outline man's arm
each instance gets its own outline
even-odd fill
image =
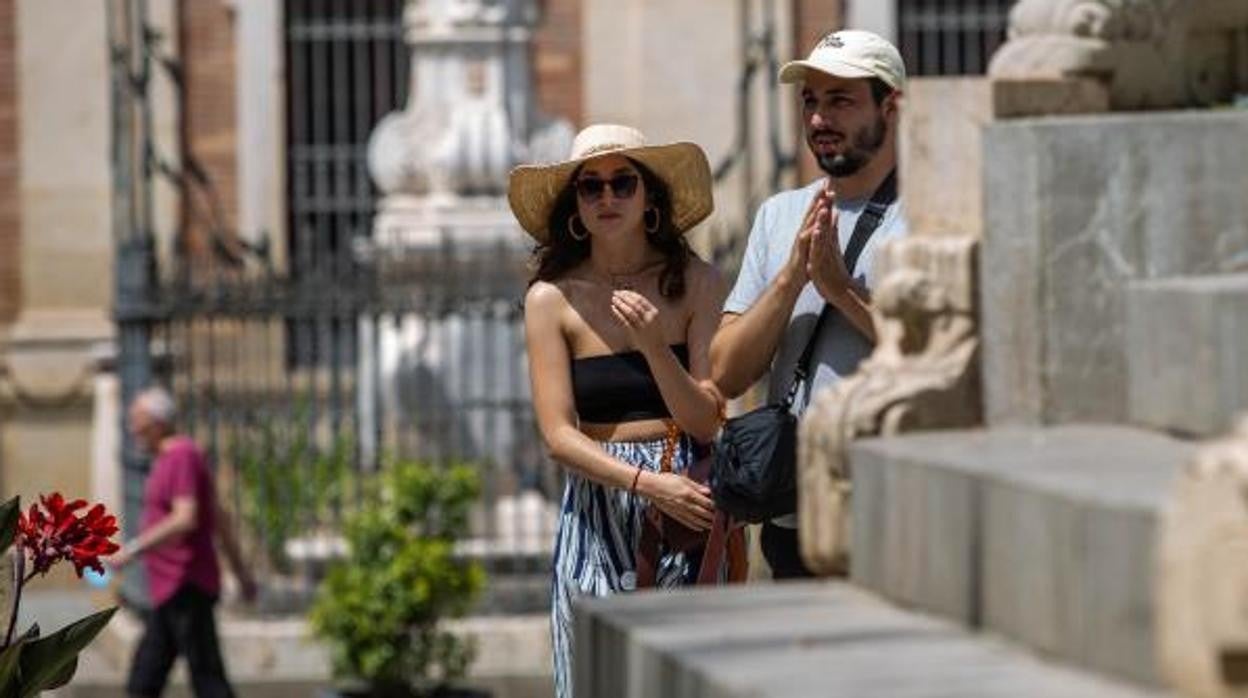
[[[833,295],[828,301],[838,309],[842,315],[872,343],[876,343],[876,336],[871,308],[871,297],[869,291],[855,283],[851,282],[840,295]]]
[[[713,381],[726,398],[739,397],[764,374],[776,352],[790,319],[794,305],[806,281],[804,274],[796,276],[784,273],[769,285],[757,302],[743,314],[725,313],[711,344],[710,353]]]
[[[172,499],[170,513],[124,546],[106,561],[112,566],[121,568],[147,552],[160,547],[168,542],[185,535],[195,528],[198,514],[198,504],[193,496],[183,496]]]
[[[763,375],[775,355],[788,324],[796,301],[808,280],[808,257],[815,224],[822,210],[826,213],[828,205],[826,194],[822,189],[812,200],[793,243],[789,259],[776,277],[772,279],[758,299],[743,314],[725,313],[710,347],[713,381],[726,398],[735,398],[742,394]]]

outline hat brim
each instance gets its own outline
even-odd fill
[[[829,60],[825,59],[821,61],[803,60],[792,61],[782,66],[779,72],[779,82],[790,84],[802,82],[806,77],[808,72],[813,71],[839,78],[855,79],[879,77],[887,82],[891,82],[871,70],[850,63],[833,59]]]
[[[549,241],[548,223],[555,201],[567,185],[573,173],[584,163],[603,156],[615,154],[624,156],[643,164],[668,186],[671,196],[673,225],[678,232],[683,234],[703,220],[713,211],[712,178],[706,155],[699,146],[688,141],[663,145],[606,149],[567,161],[551,164],[517,166],[509,175],[508,198],[510,206],[520,226],[540,243]]]

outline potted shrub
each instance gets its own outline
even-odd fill
[[[444,468],[400,461],[366,484],[370,492],[366,506],[349,517],[344,528],[348,549],[346,559],[333,565],[320,587],[311,614],[312,630],[329,645],[338,687],[325,695],[391,698],[478,696],[486,694],[454,688],[451,683],[465,675],[474,650],[468,642],[446,631],[441,621],[465,615],[483,587],[484,575],[480,565],[455,556],[455,536],[466,529],[469,509],[480,493],[475,469],[461,465]]]

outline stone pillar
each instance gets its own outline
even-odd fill
[[[384,194],[375,219],[371,251],[383,284],[419,282],[423,269],[444,271],[467,260],[478,267],[457,267],[460,279],[480,275],[482,255],[491,255],[490,272],[515,281],[519,290],[523,263],[531,244],[516,225],[505,197],[510,168],[525,161],[553,161],[565,158],[571,146],[572,128],[566,121],[550,118],[539,111],[529,58],[536,12],[533,0],[410,0],[405,11],[405,38],[411,49],[411,87],[406,108],[385,117],[370,137],[369,170]],[[445,384],[449,401],[456,400],[455,387],[481,376],[460,377],[471,369],[451,359],[472,339],[456,315],[434,321],[412,314],[381,326],[368,317],[361,320],[362,357],[380,356],[376,367],[365,358],[360,373],[360,413],[364,421],[362,449],[367,459],[384,448],[371,440],[380,414],[402,415],[418,408],[397,387],[404,376],[424,372]],[[508,336],[509,328],[500,325],[495,336]]]

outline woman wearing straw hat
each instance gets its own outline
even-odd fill
[[[644,506],[649,503],[692,529],[706,530],[715,518],[709,488],[685,477],[693,441],[708,442],[718,427],[721,398],[711,383],[708,352],[726,289],[716,270],[691,252],[683,235],[712,212],[711,176],[704,152],[691,142],[649,146],[640,132],[617,124],[586,127],[575,139],[570,159],[557,164],[517,167],[510,175],[509,202],[521,226],[537,240],[535,273],[525,300],[526,335],[533,396],[539,426],[553,458],[568,470],[555,548],[552,611],[556,687],[559,697],[571,696],[571,600],[578,595],[605,595],[635,588],[635,556]],[[684,554],[663,554],[657,563],[656,587],[686,584],[697,571]]]

